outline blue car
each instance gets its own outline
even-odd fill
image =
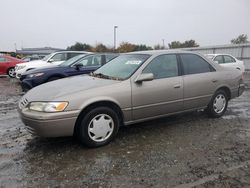
[[[28,71],[24,74],[22,74],[20,80],[21,80],[21,84],[23,91],[27,91],[32,88],[41,84],[51,81],[67,77],[72,76],[83,74],[87,74],[94,71],[109,61],[113,59],[119,55],[117,54],[96,54],[88,55],[84,54],[86,55],[79,55],[72,58],[57,66],[45,68],[35,69]]]

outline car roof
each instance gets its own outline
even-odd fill
[[[226,54],[220,53],[222,54],[204,54],[207,55],[215,56],[222,55],[226,55],[233,56],[230,54]]]
[[[139,54],[154,55],[168,54],[172,54],[174,53],[179,54],[183,53],[196,54],[201,55],[201,54],[197,52],[190,51],[180,50],[172,49],[170,50],[153,50],[143,51],[139,51],[127,53],[125,54]]]
[[[63,53],[61,52],[66,53],[85,53],[92,54],[92,52],[82,51],[70,51],[64,50],[60,51],[52,52],[56,54],[57,53]],[[51,52],[51,54],[52,54],[52,53]]]

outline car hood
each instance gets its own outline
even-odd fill
[[[40,60],[35,60],[33,61],[22,63],[22,65],[30,65],[43,64],[48,63],[46,61]]]
[[[113,84],[120,82],[121,81],[98,78],[86,75],[82,75],[78,76],[70,77],[50,82],[41,85],[34,88],[27,92],[24,96],[28,101],[55,101],[60,97],[61,97],[83,91],[91,89],[105,86]]]
[[[55,65],[51,65],[49,66],[45,66],[45,67],[33,69],[28,71],[23,74],[23,75],[34,74],[34,73],[47,72],[53,70],[53,71],[59,69],[61,69],[59,70],[66,68],[64,67],[63,67]]]

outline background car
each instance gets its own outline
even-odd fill
[[[0,55],[0,74],[4,74],[4,75],[6,74],[13,78],[14,76],[15,78],[15,70],[14,70],[16,65],[24,62],[23,60],[15,58],[10,56],[4,55]]]
[[[21,65],[17,65],[15,68],[16,77],[19,78],[20,78],[23,73],[29,70],[35,69],[36,68],[47,67],[60,64],[65,61],[75,56],[82,54],[88,54],[88,52],[74,51],[59,51],[61,52],[57,52],[50,54],[46,56],[41,60],[37,60],[25,63],[24,63]]]
[[[51,81],[67,77],[72,76],[83,74],[87,74],[94,71],[103,65],[107,62],[118,56],[118,54],[102,54],[88,55],[84,54],[86,55],[79,55],[72,58],[57,66],[46,68],[40,68],[28,71],[21,75],[21,85],[24,91],[26,91],[38,85]]]
[[[205,56],[210,59],[214,61],[222,66],[229,67],[231,67],[241,70],[243,73],[245,70],[244,62],[239,60],[231,55],[227,54],[206,54]]]
[[[21,119],[30,131],[44,137],[75,136],[84,144],[90,147],[98,147],[109,143],[116,135],[121,125],[127,125],[148,120],[184,112],[205,109],[209,116],[216,118],[220,117],[225,113],[229,100],[239,96],[244,90],[244,85],[241,71],[234,69],[223,67],[212,61],[197,53],[181,51],[145,51],[133,53],[122,54],[101,67],[90,75],[80,76],[59,80],[41,85],[31,90],[25,94],[19,103],[18,108]]]
[[[33,55],[29,56],[26,56],[22,58],[23,61],[28,62],[36,60],[38,60],[42,59],[42,57],[38,55]]]

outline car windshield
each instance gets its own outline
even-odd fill
[[[71,58],[68,60],[60,64],[59,66],[65,66],[63,67],[67,66],[70,66],[71,65],[83,57],[87,55],[85,54],[81,54],[83,55],[78,55],[72,58]]]
[[[111,79],[124,80],[128,78],[139,68],[141,64],[147,60],[150,56],[151,55],[139,54],[123,54],[125,55],[120,55],[120,56],[112,60],[106,64],[104,65],[93,73],[92,72],[92,76],[100,77],[102,78]]]
[[[205,55],[208,59],[212,60],[214,57],[214,55]]]

